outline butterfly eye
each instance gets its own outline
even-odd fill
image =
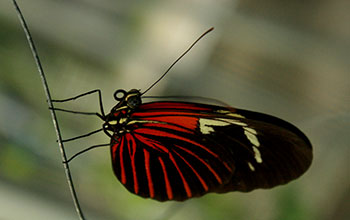
[[[130,108],[134,109],[136,108],[141,104],[141,100],[140,96],[132,96],[127,99],[127,104]]]
[[[115,100],[119,101],[123,100],[126,94],[126,91],[121,89],[117,90],[116,90],[114,94],[114,96]]]

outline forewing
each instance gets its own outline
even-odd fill
[[[297,178],[305,172],[311,164],[312,158],[312,148],[311,144],[305,135],[297,128],[291,124],[285,121],[275,117],[260,113],[236,109],[235,114],[242,116],[236,123],[237,118],[224,119],[234,125],[235,124],[240,126],[214,126],[211,134],[218,144],[224,145],[230,148],[232,157],[234,161],[235,171],[230,182],[220,188],[217,192],[240,191],[247,192],[259,188],[271,188],[277,185],[285,184]]]

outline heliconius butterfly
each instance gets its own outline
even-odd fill
[[[265,114],[228,107],[188,102],[168,101],[161,101],[146,103],[142,103],[142,95],[155,85],[183,55],[187,53],[201,37],[213,29],[210,29],[194,42],[188,50],[178,58],[162,76],[143,93],[135,89],[129,91],[117,90],[114,95],[117,103],[107,116],[103,110],[100,90],[95,90],[64,101],[75,99],[95,92],[99,92],[101,114],[96,113],[104,122],[102,130],[111,138],[110,145],[113,171],[122,184],[131,192],[140,196],[161,201],[174,200],[181,201],[194,197],[198,197],[210,192],[223,193],[234,191],[248,192],[255,189],[264,188],[269,188],[287,183],[303,174],[311,164],[312,158],[312,147],[307,137],[295,126],[281,119]]]
[[[111,136],[111,147],[112,165],[115,175],[128,190],[136,195],[161,201],[172,200],[182,201],[194,197],[198,197],[210,192],[223,193],[233,191],[241,191],[246,192],[260,188],[269,188],[286,183],[297,178],[307,170],[312,160],[312,148],[308,139],[298,128],[287,122],[275,117],[260,113],[228,107],[186,102],[159,102],[141,103],[141,92],[134,89],[127,92],[119,89],[115,94],[122,93],[121,97],[115,97],[119,102],[104,119],[103,129]]]

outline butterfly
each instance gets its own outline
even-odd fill
[[[128,91],[120,89],[113,94],[117,103],[108,114],[104,114],[101,95],[101,91],[97,89],[65,100],[51,100],[55,102],[63,102],[73,100],[94,93],[98,93],[101,113],[86,113],[53,108],[55,110],[84,114],[95,114],[104,121],[101,129],[82,136],[64,140],[66,142],[87,136],[102,131],[110,137],[110,149],[113,171],[119,180],[130,192],[142,197],[163,201],[171,200],[182,201],[187,199],[204,195],[211,192],[222,193],[233,191],[247,192],[261,188],[271,188],[275,186],[285,184],[301,176],[309,167],[312,161],[312,145],[306,136],[295,126],[279,118],[265,114],[231,107],[189,102],[171,101],[161,101],[142,103],[143,95],[161,80],[169,71],[203,36],[210,32],[213,27],[199,37],[167,70],[161,77],[142,93],[136,89]],[[103,144],[93,146],[74,155],[68,162],[76,156],[93,148],[107,145]]]
[[[163,201],[173,200],[180,201],[204,195],[211,192],[222,193],[237,191],[247,192],[261,188],[271,188],[275,186],[285,184],[301,176],[310,167],[312,160],[312,146],[307,137],[295,126],[281,119],[261,113],[229,107],[187,102],[163,101],[146,103],[142,103],[142,96],[162,79],[169,71],[203,36],[213,30],[213,27],[200,36],[168,69],[164,74],[143,93],[135,89],[128,91],[118,90],[114,93],[114,97],[118,102],[106,116],[104,112],[102,102],[101,91],[97,89],[65,100],[52,100],[41,63],[28,27],[17,3],[13,0],[14,5],[29,43],[41,77],[54,123],[66,171],[66,175],[76,209],[80,218],[84,219],[75,191],[68,164],[74,157],[93,148],[106,145],[95,145],[76,154],[66,161],[65,150],[62,143],[85,137],[103,130],[111,138],[110,147],[113,171],[122,184],[131,192],[142,197]],[[80,114],[96,115],[104,121],[101,129],[73,138],[62,140],[56,116],[56,110]],[[53,106],[53,102],[61,102],[70,101],[94,93],[98,93],[101,113],[89,113],[60,109]]]
[[[123,90],[117,90],[114,96],[118,102],[104,118],[103,129],[107,135],[111,137],[110,148],[113,170],[117,178],[130,192],[142,197],[163,201],[172,200],[182,201],[194,197],[198,197],[210,192],[223,193],[234,191],[248,192],[255,189],[268,188],[287,183],[303,174],[311,164],[312,158],[312,146],[307,137],[295,126],[281,119],[261,113],[229,107],[187,102],[165,101],[142,103],[142,94],[139,90],[133,89],[127,92]]]

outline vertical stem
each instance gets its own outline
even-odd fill
[[[62,144],[62,139],[55,111],[53,105],[49,89],[45,75],[35,46],[31,35],[22,13],[16,1],[17,0],[13,0],[14,8],[15,6],[16,11],[23,28],[32,53],[37,66],[38,70],[42,83],[46,96],[47,101],[50,111],[54,126],[57,138],[63,164],[66,176],[67,181],[70,191],[75,207],[77,213],[80,219],[83,220],[85,219],[79,203],[73,182],[72,177],[68,163],[66,163],[67,159],[63,143]]]

